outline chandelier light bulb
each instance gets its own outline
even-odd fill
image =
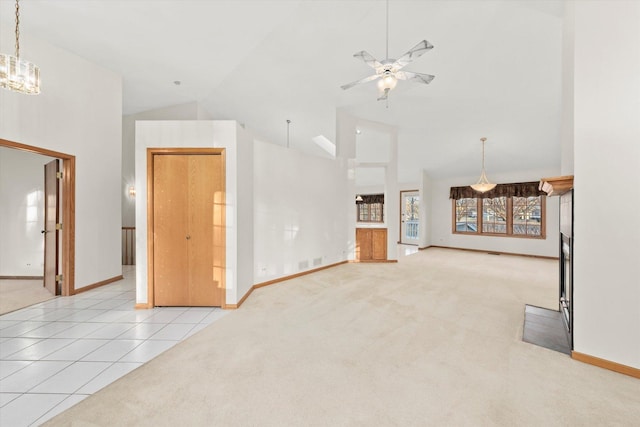
[[[20,58],[19,29],[20,16],[19,9],[19,0],[16,1],[15,51],[15,55],[4,54],[0,54],[0,87],[9,90],[25,94],[36,95],[40,93],[40,70],[35,64]]]

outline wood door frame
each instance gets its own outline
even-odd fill
[[[171,148],[164,147],[160,148],[147,148],[147,250],[147,308],[151,308],[155,307],[154,291],[154,207],[153,199],[154,191],[154,156],[159,155],[221,155],[222,159],[223,197],[223,205],[226,205],[226,157],[224,148],[213,148],[199,147],[187,148],[181,147]],[[223,297],[222,307],[226,307],[226,280],[223,287]],[[226,253],[225,255],[225,269],[226,267]],[[225,252],[226,250],[226,240],[225,242]],[[224,226],[226,226],[226,217]]]
[[[63,296],[75,295],[75,180],[75,156],[47,149],[6,140],[0,138],[0,147],[4,147],[61,159],[63,176],[62,181],[62,216],[63,220],[62,237],[62,272],[63,278],[61,291]]]

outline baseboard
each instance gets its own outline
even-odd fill
[[[350,260],[347,262],[352,263],[396,263],[399,261],[397,260]]]
[[[149,309],[154,308],[148,303],[136,303],[134,307],[134,309]]]
[[[349,263],[345,260],[340,262],[309,270],[286,276],[268,281],[260,283],[253,285],[252,289],[257,289],[262,287],[289,280],[302,276],[317,272],[326,269],[334,267],[339,265]]]
[[[123,275],[119,275],[105,280],[77,289],[74,289],[71,295],[75,295],[84,292],[103,286],[123,279]]]
[[[0,276],[0,280],[44,280],[44,276]]]
[[[236,304],[228,304],[224,303],[221,308],[225,310],[231,310],[239,308],[240,303]],[[252,287],[251,290],[246,294],[244,295],[246,296],[251,293],[251,292],[253,289]],[[244,301],[245,298],[243,297],[244,298],[240,301]]]
[[[340,262],[301,272],[291,275],[286,276],[268,281],[259,283],[252,286],[236,304],[225,304],[221,307],[224,309],[235,309],[239,308],[254,290],[260,288],[289,280],[306,275],[347,263],[350,262],[345,260]]]
[[[244,301],[248,298],[255,288],[255,286],[252,286],[237,303],[233,304],[228,304],[224,303],[221,308],[227,310],[230,309],[236,309],[240,307]]]
[[[558,257],[547,256],[527,254],[487,250],[477,249],[464,248],[445,246],[431,245],[424,248],[420,248],[421,250],[424,249],[434,248],[445,249],[457,250],[475,252],[488,254],[495,255],[501,255],[516,256],[536,258],[540,259],[559,260]]]
[[[621,364],[579,352],[573,351],[571,355],[572,358],[578,361],[627,375],[640,379],[640,369]]]

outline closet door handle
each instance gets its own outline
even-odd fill
[[[190,235],[186,235],[186,239],[189,240],[191,238]]]

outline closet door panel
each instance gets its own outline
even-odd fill
[[[160,155],[154,157],[154,191],[153,195],[154,241],[154,305],[159,306],[175,306],[188,305],[189,301],[188,282],[188,269],[189,265],[188,256],[188,208],[187,178],[188,162],[184,155]]]
[[[222,190],[222,182],[220,178],[221,156],[217,155],[189,155],[188,187],[189,199],[188,208],[190,238],[188,247],[189,255],[189,284],[190,306],[204,306],[221,305],[221,292],[222,284],[215,280],[214,273],[214,200],[216,193]]]

